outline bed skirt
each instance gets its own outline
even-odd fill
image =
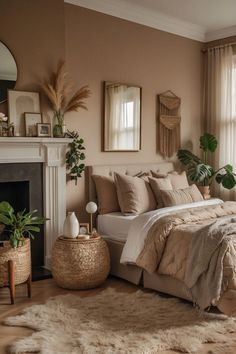
[[[112,240],[104,236],[109,248],[111,261],[111,267],[110,274],[113,275],[137,285],[141,285],[142,284],[144,288],[155,290],[164,293],[192,301],[191,293],[184,283],[177,279],[164,275],[160,275],[156,273],[150,274],[143,270],[137,266],[133,265],[124,265],[120,263],[120,259],[124,244],[123,242]]]

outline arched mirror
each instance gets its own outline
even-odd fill
[[[105,101],[104,114],[104,134],[103,151],[139,151],[141,147],[141,87],[114,82],[104,82],[104,97]]]
[[[1,103],[7,100],[7,90],[10,89],[14,89],[16,83],[17,77],[17,67],[16,62],[13,56],[7,46],[5,45],[0,41],[0,103]]]

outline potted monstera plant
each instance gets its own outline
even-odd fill
[[[227,164],[215,170],[209,163],[209,155],[215,152],[217,148],[218,144],[217,139],[212,134],[206,133],[200,137],[200,148],[202,151],[202,156],[200,157],[197,156],[190,151],[184,149],[180,149],[177,154],[178,158],[186,167],[188,176],[191,181],[197,184],[205,199],[210,198],[210,186],[214,180],[225,188],[229,190],[235,187],[236,183],[236,176],[233,170],[233,165]]]
[[[20,284],[25,282],[29,279],[31,272],[30,238],[34,239],[34,234],[40,232],[40,225],[42,225],[46,219],[35,215],[37,211],[27,212],[24,210],[20,212],[15,212],[12,206],[7,201],[2,201],[0,204],[0,234],[3,235],[3,241],[0,241],[0,287],[7,286],[9,283],[9,261],[11,261],[14,267],[14,285]]]

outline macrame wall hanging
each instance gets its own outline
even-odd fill
[[[159,108],[158,131],[158,138],[159,143],[158,146],[160,154],[165,158],[170,157],[177,152],[180,147],[180,121],[181,123],[180,111],[181,99],[175,95],[171,90],[170,90],[158,95],[159,101]]]

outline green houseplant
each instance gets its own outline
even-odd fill
[[[17,248],[24,243],[25,237],[34,238],[33,232],[36,233],[40,232],[39,225],[42,225],[46,219],[38,216],[35,216],[36,210],[27,213],[25,210],[16,213],[11,205],[7,201],[2,201],[0,204],[0,224],[3,225],[5,234],[8,235],[9,241],[12,248]]]
[[[31,279],[31,261],[30,242],[30,238],[34,238],[34,233],[40,232],[40,225],[42,225],[46,219],[35,215],[37,211],[27,212],[24,210],[20,212],[15,212],[12,206],[7,201],[2,201],[0,204],[0,234],[2,233],[6,241],[1,241],[0,254],[0,287],[6,286],[10,287],[11,301],[13,305],[15,294],[15,285],[27,283],[28,294],[29,298],[31,293],[30,287]]]
[[[78,132],[72,131],[67,131],[66,135],[68,138],[72,138],[73,140],[69,145],[69,149],[66,154],[66,165],[68,173],[69,176],[71,180],[74,180],[76,185],[77,185],[77,181],[79,177],[81,177],[82,174],[85,169],[85,164],[80,162],[84,160],[85,160],[85,156],[84,152],[85,148],[83,144],[84,140],[80,138]]]
[[[214,180],[225,188],[229,190],[235,187],[236,183],[236,176],[233,170],[233,165],[227,164],[215,170],[209,163],[209,154],[213,153],[217,150],[218,143],[217,139],[212,135],[208,133],[204,133],[199,139],[200,143],[200,148],[202,151],[202,158],[200,158],[188,150],[180,149],[177,154],[179,160],[186,166],[187,170],[187,174],[190,180],[196,183],[201,187],[205,187],[209,189],[210,186]]]

